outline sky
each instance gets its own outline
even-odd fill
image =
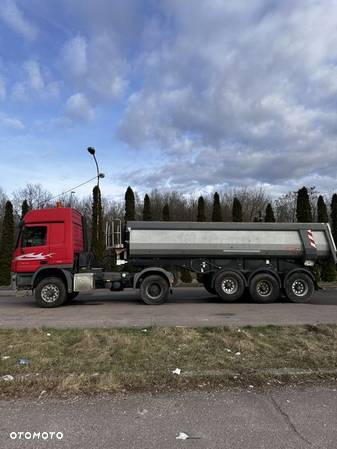
[[[39,183],[56,194],[95,176],[95,164],[85,148],[95,146],[101,170],[106,176],[100,186],[107,197],[121,197],[129,184],[141,194],[154,188],[176,190],[189,195],[229,189],[239,186],[262,186],[273,196],[305,185],[316,186],[322,193],[337,190],[337,0],[109,0],[0,0],[0,185],[8,194],[28,183]],[[87,185],[77,191],[81,195],[89,194],[91,187]]]

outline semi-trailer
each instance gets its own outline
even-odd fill
[[[106,225],[106,248],[114,253],[121,271],[107,272],[97,266],[88,247],[85,221],[81,213],[72,208],[56,207],[29,211],[22,221],[12,262],[12,285],[15,290],[32,290],[37,304],[42,307],[57,307],[74,298],[81,292],[104,288],[117,292],[127,288],[139,289],[141,298],[145,304],[161,304],[166,301],[175,284],[173,269],[185,269],[196,273],[208,292],[218,296],[225,302],[236,301],[248,291],[253,301],[263,303],[276,301],[283,293],[291,302],[307,302],[317,287],[313,268],[317,264],[330,261],[336,264],[336,249],[329,224],[320,223],[225,223],[130,221],[122,225],[120,221],[112,221]],[[126,263],[129,271],[122,271]]]

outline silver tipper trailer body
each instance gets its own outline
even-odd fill
[[[133,258],[163,257],[168,258],[231,258],[235,257],[256,258],[273,258],[271,257],[298,259],[326,259],[331,258],[336,264],[336,250],[329,224],[316,223],[217,223],[135,221],[127,223],[128,257]]]

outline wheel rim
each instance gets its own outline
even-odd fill
[[[160,298],[162,290],[161,286],[157,283],[153,283],[148,286],[147,287],[146,292],[149,297],[154,300]]]
[[[306,295],[308,292],[308,287],[307,283],[304,280],[300,279],[296,279],[292,284],[291,289],[292,287],[292,292],[298,297],[302,297]]]
[[[270,295],[272,291],[272,287],[271,283],[265,280],[262,280],[258,282],[256,286],[256,290],[260,297],[265,297]]]
[[[48,284],[44,286],[41,291],[41,296],[44,302],[48,303],[52,303],[58,300],[58,299],[60,295],[60,291],[58,287],[54,284]]]
[[[224,293],[231,295],[235,294],[238,290],[238,282],[233,278],[224,278],[222,282],[221,287]]]

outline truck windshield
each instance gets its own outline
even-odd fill
[[[46,226],[33,226],[29,227],[25,227],[23,231],[22,238],[22,248],[29,247],[42,246],[46,244],[46,240],[47,228]]]

